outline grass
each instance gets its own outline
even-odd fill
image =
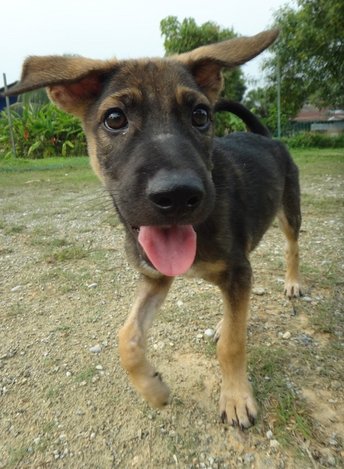
[[[22,172],[45,171],[57,170],[62,169],[66,170],[75,169],[82,169],[89,168],[89,158],[84,156],[79,157],[65,158],[57,157],[42,159],[22,159],[8,158],[0,159],[0,173]]]
[[[47,263],[52,264],[59,262],[73,261],[82,259],[88,256],[88,251],[84,249],[84,248],[80,246],[75,245],[73,246],[69,246],[61,248],[57,250],[50,254],[47,254],[45,257]]]
[[[9,458],[8,463],[9,467],[19,467],[19,465],[24,458],[28,452],[28,450],[27,446],[19,446],[21,447],[14,448],[10,448],[9,454]]]
[[[343,168],[344,160],[344,149],[324,149],[314,148],[312,149],[293,149],[290,151],[295,161],[298,165],[300,169],[307,168],[308,172],[317,175],[322,175],[324,169],[326,175],[326,172],[333,173],[333,169],[340,168],[343,173],[344,167]]]
[[[56,190],[62,185],[73,188],[80,184],[90,184],[95,183],[99,184],[96,177],[91,170],[88,157],[59,158],[53,158],[33,160],[17,159],[0,159],[0,188],[14,188],[20,185],[33,185],[39,187],[43,185],[50,185],[52,190]]]
[[[84,382],[91,382],[93,377],[96,376],[97,372],[96,368],[92,366],[93,367],[90,367],[86,368],[75,375],[75,381],[79,383]]]
[[[333,296],[326,301],[322,302],[317,309],[315,314],[313,314],[311,318],[311,322],[314,328],[321,333],[334,334],[336,333],[344,335],[344,318],[342,313],[339,308],[339,305],[344,303],[343,301],[344,299],[342,294],[339,289],[334,289]]]
[[[286,446],[293,446],[294,441],[300,439],[308,439],[312,437],[314,432],[308,409],[304,401],[300,399],[289,382],[286,367],[285,365],[290,358],[285,350],[281,348],[274,348],[272,354],[272,348],[261,345],[252,347],[249,353],[251,374],[253,385],[258,402],[262,405],[264,415],[270,415],[270,420],[273,421],[274,433],[280,443]],[[265,422],[260,422],[264,433],[269,429]]]

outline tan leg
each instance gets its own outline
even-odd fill
[[[135,388],[142,396],[146,400],[154,407],[162,407],[168,403],[169,395],[169,389],[162,381],[160,374],[155,370],[145,357],[146,341],[147,332],[153,320],[154,314],[163,302],[168,292],[172,279],[165,277],[158,279],[152,279],[144,276],[139,287],[137,297],[128,318],[119,333],[119,349],[122,366],[127,370],[130,379]]]
[[[285,287],[284,294],[290,298],[295,297],[299,297],[301,294],[300,282],[299,277],[299,256],[298,235],[288,222],[286,216],[281,212],[278,216],[280,226],[286,237],[286,243],[285,254],[286,264]]]
[[[220,413],[222,421],[227,421],[232,425],[247,428],[253,424],[257,415],[257,407],[246,372],[246,338],[247,320],[250,292],[250,282],[251,270],[248,268],[241,273],[237,271],[233,278],[236,277],[234,281],[237,285],[230,285],[228,289],[221,287],[224,299],[225,312],[217,345],[217,353],[222,372],[222,382],[220,400]]]

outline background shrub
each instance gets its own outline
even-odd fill
[[[50,102],[42,103],[35,94],[34,100],[21,101],[11,107],[12,122],[16,147],[17,157],[33,159],[61,156],[65,157],[87,155],[87,149],[85,137],[80,123],[78,119],[60,110]],[[292,148],[344,148],[344,134],[334,136],[312,132],[301,132],[289,137],[282,138],[282,141]],[[221,136],[231,132],[246,130],[243,122],[237,117],[229,113],[216,113],[215,118],[216,135]],[[0,114],[0,157],[12,156],[8,118],[4,110]]]
[[[344,147],[344,134],[333,136],[319,133],[311,132],[301,132],[299,133],[287,138],[283,138],[282,141],[292,148],[313,148],[311,147],[320,148],[340,148]]]
[[[85,155],[87,151],[85,138],[80,123],[77,118],[65,113],[50,103],[42,105],[36,103],[18,104],[11,106],[11,113],[17,157],[28,158],[43,158],[57,156],[76,156]],[[10,138],[9,125],[6,113],[3,110],[0,114],[0,156],[4,157],[12,153],[10,142]]]

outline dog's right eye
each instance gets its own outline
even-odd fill
[[[193,110],[192,115],[192,125],[197,128],[201,130],[206,130],[209,126],[210,121],[210,117],[209,112],[206,107],[202,106],[198,106]]]
[[[122,130],[128,127],[128,121],[126,116],[123,111],[119,108],[115,108],[108,110],[105,116],[104,121],[104,125],[106,129],[112,132],[114,132]]]

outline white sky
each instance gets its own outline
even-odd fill
[[[3,85],[2,74],[6,72],[8,84],[20,78],[21,63],[27,55],[78,54],[88,57],[103,59],[114,57],[121,59],[164,55],[163,40],[160,34],[160,20],[171,14],[181,20],[187,17],[193,17],[199,25],[210,20],[226,28],[233,27],[234,31],[242,35],[253,35],[269,27],[272,23],[274,11],[283,5],[294,3],[290,0],[124,0],[1,0],[0,5],[1,24],[0,33],[0,89]],[[248,78],[260,79],[261,75],[259,68],[260,57],[245,65],[243,70]]]

